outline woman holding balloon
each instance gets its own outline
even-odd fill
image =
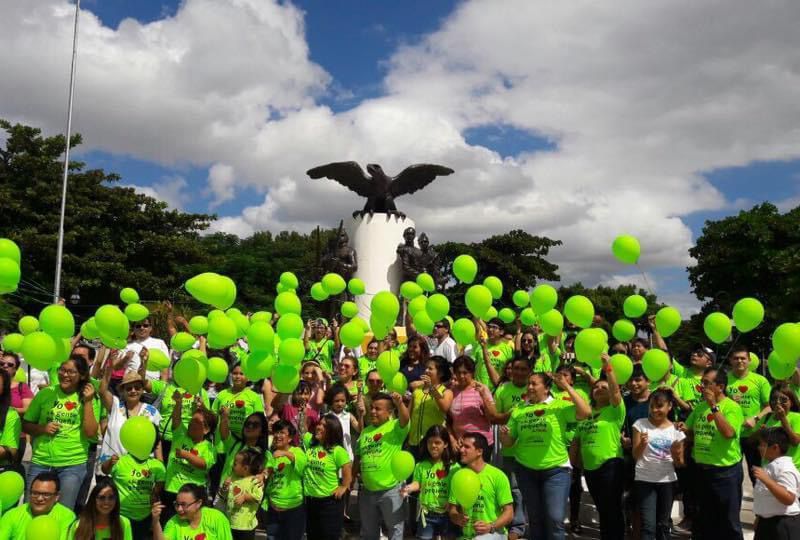
[[[0,473],[15,462],[19,445],[21,430],[21,422],[18,413],[11,405],[10,378],[7,372],[0,370]]]

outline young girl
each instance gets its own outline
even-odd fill
[[[351,394],[345,387],[337,384],[328,389],[326,393],[326,403],[332,414],[337,417],[341,425],[343,436],[343,446],[347,452],[352,462],[353,458],[352,441],[352,432],[357,432],[359,426],[357,418],[345,409],[351,400]]]
[[[632,454],[635,460],[635,491],[642,519],[641,540],[668,540],[670,536],[670,518],[673,499],[673,483],[677,481],[675,467],[683,467],[683,442],[686,435],[677,429],[669,419],[673,406],[671,392],[660,389],[652,393],[649,399],[649,417],[637,420],[633,426]]]
[[[166,470],[165,513],[165,519],[169,519],[174,513],[174,503],[181,487],[185,484],[195,484],[203,486],[208,483],[208,472],[215,462],[216,456],[216,451],[213,444],[213,435],[217,422],[216,416],[207,409],[201,408],[194,412],[189,422],[188,429],[183,427],[182,420],[183,397],[182,393],[176,390],[172,396],[175,404],[172,414],[172,427],[173,437],[172,448]]]
[[[287,401],[288,394],[277,393],[274,399],[273,404],[281,419],[290,423],[296,428],[296,433],[292,442],[297,447],[303,439],[306,433],[313,433],[315,427],[319,420],[320,415],[317,409],[311,406],[309,402],[312,396],[312,390],[309,384],[305,381],[301,380]]]
[[[258,522],[256,515],[263,496],[263,487],[259,475],[263,470],[264,454],[252,448],[247,448],[239,451],[236,455],[231,476],[225,481],[220,489],[220,497],[225,501],[226,513],[230,520],[232,532],[234,540],[255,540],[255,532]]]
[[[267,464],[269,480],[266,486],[266,497],[262,506],[268,513],[266,521],[268,540],[301,540],[305,531],[306,520],[302,477],[307,463],[306,455],[301,448],[291,445],[297,433],[292,424],[283,420],[278,420],[272,426],[272,452],[267,455]]]
[[[112,481],[107,477],[98,477],[97,483],[89,496],[88,500],[77,520],[70,526],[67,536],[68,540],[94,540],[98,538],[104,538],[112,540],[132,540],[131,526],[129,520],[120,514],[120,504],[118,492]]]
[[[359,375],[358,365],[355,357],[349,355],[342,358],[337,367],[337,384],[345,387],[351,396],[357,395],[357,382]]]
[[[425,540],[436,538],[448,538],[451,534],[447,509],[447,504],[450,480],[459,466],[455,461],[455,456],[451,448],[449,435],[445,427],[438,425],[434,425],[429,428],[421,443],[421,459],[415,466],[412,483],[401,488],[401,495],[405,497],[412,493],[419,491],[419,515],[417,529],[417,538]]]

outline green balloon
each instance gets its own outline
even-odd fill
[[[37,318],[29,315],[26,315],[21,318],[18,323],[18,327],[23,336],[40,329],[40,324]]]
[[[346,282],[339,274],[333,273],[329,273],[322,277],[321,283],[328,295],[333,296],[340,294],[346,289]]]
[[[351,278],[348,283],[348,290],[351,294],[355,296],[362,295],[366,293],[366,288],[365,284],[361,279],[357,278]]]
[[[490,291],[494,300],[498,300],[502,297],[503,291],[503,285],[501,280],[495,276],[489,276],[483,280],[483,285],[487,287]]]
[[[365,334],[369,332],[370,332],[370,326],[368,322],[362,318],[360,317],[355,317],[349,322],[357,323],[355,324],[361,325],[360,326]]]
[[[177,352],[184,352],[192,348],[196,340],[194,336],[186,332],[178,332],[173,335],[170,341],[170,348]]]
[[[765,311],[761,302],[754,298],[743,298],[734,304],[733,313],[733,319],[738,331],[745,333],[754,329],[760,325],[764,318]]]
[[[504,323],[508,324],[512,322],[516,319],[516,315],[513,309],[507,308],[503,308],[498,311],[498,316]]]
[[[208,359],[207,376],[208,380],[215,383],[223,383],[227,380],[228,374],[228,365],[225,360],[219,357],[212,357]]]
[[[251,324],[247,334],[247,338],[249,349],[254,352],[259,351],[259,352],[272,353],[274,350],[274,331],[268,322],[258,321]]]
[[[305,348],[302,340],[297,338],[292,337],[287,339],[282,338],[278,351],[279,364],[298,366],[305,356]]]
[[[576,356],[578,360],[591,366],[596,369],[603,365],[600,357],[606,345],[606,337],[600,329],[596,328],[586,328],[577,333],[574,344]]]
[[[2,341],[2,349],[5,351],[17,353],[21,351],[25,336],[19,333],[12,333],[5,335]]]
[[[632,374],[633,368],[633,364],[629,357],[623,354],[616,354],[611,357],[609,362],[614,373],[617,383],[621,385],[627,383]]]
[[[396,372],[389,381],[385,382],[386,388],[391,392],[396,392],[400,394],[405,394],[408,387],[408,382],[406,378],[403,374],[404,373]]]
[[[217,317],[209,321],[208,333],[207,338],[209,347],[213,349],[223,349],[234,344],[239,336],[239,330],[233,320],[227,317]]]
[[[87,339],[92,340],[96,339],[100,336],[100,332],[96,324],[94,317],[91,317],[83,323],[80,328],[80,332],[82,336]]]
[[[431,275],[424,272],[417,275],[416,282],[420,288],[421,287],[423,291],[428,292],[433,292],[435,289],[435,283]]]
[[[472,508],[477,501],[480,494],[481,484],[478,475],[471,469],[464,467],[455,472],[452,478],[450,491],[454,496],[457,502],[469,516]]]
[[[17,244],[11,240],[6,238],[0,238],[0,258],[7,258],[15,262],[18,266],[21,265],[21,252]]]
[[[27,363],[39,370],[46,371],[53,363],[57,355],[57,345],[55,339],[45,332],[39,331],[31,333],[24,337],[21,352]]]
[[[190,319],[189,323],[189,327],[192,333],[198,335],[205,335],[208,331],[209,322],[206,316],[195,316]]]
[[[562,314],[555,309],[551,309],[540,316],[539,321],[540,326],[546,335],[553,337],[559,336],[562,331],[564,322]]]
[[[358,347],[363,342],[365,335],[363,328],[359,323],[351,321],[344,324],[339,331],[339,336],[341,343],[350,348]]]
[[[130,454],[139,460],[146,460],[151,454],[156,441],[156,430],[153,424],[147,416],[132,416],[125,421],[120,430],[120,441],[124,449]]]
[[[290,292],[296,294],[296,290],[294,289],[285,287],[282,283],[281,284],[280,282],[276,284],[276,292],[279,294],[285,292]]]
[[[69,359],[72,349],[72,344],[70,338],[54,338],[54,342],[56,347],[56,353],[54,358],[53,365],[59,365]]]
[[[422,310],[424,311],[427,303],[427,296],[420,295],[409,302],[408,306],[408,310],[409,314],[413,317],[418,312]]]
[[[402,297],[408,300],[412,300],[423,294],[424,292],[420,286],[416,282],[406,281],[401,284],[400,289],[400,293]]]
[[[790,360],[786,360],[776,351],[772,351],[767,359],[768,369],[771,376],[775,379],[780,381],[789,379],[794,374],[796,367],[795,361]]]
[[[18,473],[14,471],[7,471],[0,474],[0,511],[4,512],[14,506],[19,500],[23,493],[25,485],[23,477]]]
[[[251,324],[257,322],[264,322],[271,323],[272,317],[272,313],[264,311],[259,311],[254,313],[250,316],[250,320]]]
[[[298,279],[294,273],[287,271],[281,274],[279,278],[279,282],[287,289],[293,290],[298,288],[299,284]]]
[[[178,386],[185,389],[189,394],[197,394],[201,389],[206,378],[206,369],[204,365],[191,357],[187,358],[181,358],[175,365],[173,371],[173,377]]]
[[[281,339],[296,338],[302,338],[305,329],[301,317],[293,313],[289,313],[280,317],[278,320],[276,330]]]
[[[612,251],[615,257],[623,264],[632,265],[637,263],[640,255],[640,245],[638,240],[634,237],[630,235],[623,235],[616,237],[612,244]]]
[[[291,313],[301,315],[302,311],[302,306],[300,300],[296,294],[292,292],[282,292],[275,298],[274,305],[277,313],[282,316]]]
[[[328,293],[320,282],[315,282],[310,289],[310,293],[313,300],[321,302],[326,300],[330,297]]]
[[[123,312],[117,306],[108,304],[100,307],[96,312],[94,317],[96,325],[100,333],[109,337],[117,339],[127,339],[130,329],[129,321]]]
[[[472,283],[476,277],[478,268],[477,263],[473,257],[466,254],[458,255],[453,263],[453,273],[460,282],[467,284]]]
[[[558,294],[555,288],[547,284],[539,284],[530,292],[530,304],[536,314],[540,316],[549,311],[555,308],[558,301]]]
[[[749,353],[750,359],[750,363],[748,367],[750,372],[756,373],[760,364],[761,360],[755,353],[751,352]]]
[[[641,317],[647,311],[647,301],[643,296],[637,294],[628,296],[624,301],[623,306],[623,311],[626,317],[633,318]]]
[[[388,334],[392,327],[393,322],[389,322],[379,319],[375,314],[371,314],[369,324],[375,338],[379,340],[384,339]]]
[[[148,350],[147,369],[151,371],[160,371],[169,367],[170,363],[170,359],[162,350],[155,348]]]
[[[2,288],[4,292],[12,292],[16,290],[21,277],[21,272],[19,264],[9,258],[0,258],[0,288]]]
[[[50,514],[36,516],[29,522],[26,528],[26,540],[36,540],[60,538],[62,531],[58,521]]]
[[[198,362],[200,364],[207,370],[208,368],[208,358],[205,353],[198,349],[189,349],[181,355],[180,359],[188,358]]]
[[[127,345],[127,340],[124,338],[119,338],[107,335],[101,332],[100,335],[100,340],[107,348],[120,350],[124,349]]]
[[[655,383],[661,381],[670,369],[670,359],[667,353],[660,349],[648,349],[642,357],[642,367],[647,377],[650,381]]]
[[[391,469],[395,479],[399,482],[404,482],[410,477],[414,470],[415,462],[413,455],[407,451],[401,450],[393,455],[391,459]]]
[[[527,292],[523,290],[518,290],[513,293],[512,298],[513,303],[518,307],[523,308],[527,306],[530,302],[530,298]]]
[[[474,323],[470,320],[466,318],[460,318],[455,321],[452,326],[452,333],[453,337],[458,344],[462,346],[467,346],[475,341],[476,331]]]
[[[123,303],[128,304],[132,304],[139,303],[140,297],[138,293],[135,289],[131,288],[123,288],[120,292],[120,298]]]
[[[665,338],[669,337],[675,333],[680,327],[682,320],[681,316],[678,310],[671,306],[667,306],[660,309],[656,314],[655,320],[656,328],[661,336]]]
[[[780,358],[786,359],[788,361],[796,361],[800,355],[800,325],[793,323],[782,323],[774,332],[772,338],[773,348]]]
[[[520,312],[520,319],[521,323],[525,326],[533,326],[537,321],[536,313],[535,315],[533,308],[527,307]]]
[[[272,377],[273,388],[278,392],[286,394],[292,393],[299,383],[300,375],[297,367],[290,365],[279,364],[274,367]]]
[[[438,293],[432,295],[426,300],[425,311],[433,323],[439,321],[445,318],[449,312],[450,306],[448,298],[442,294]]]
[[[135,322],[143,320],[147,318],[150,314],[148,308],[141,304],[137,303],[132,303],[125,307],[124,313],[129,321]]]
[[[224,311],[218,309],[214,309],[210,311],[209,312],[207,316],[208,320],[210,321],[215,318],[220,317],[225,317],[226,315]]]
[[[414,315],[413,320],[414,326],[420,334],[425,335],[430,335],[433,331],[435,322],[429,315],[426,310],[421,310]]]
[[[276,360],[273,354],[265,352],[252,352],[245,357],[241,364],[242,370],[247,378],[254,381],[271,377],[276,364]]]
[[[567,300],[564,306],[564,314],[570,322],[579,327],[584,328],[590,327],[593,321],[595,312],[592,302],[586,297],[582,295],[574,295]]]
[[[246,333],[249,328],[250,324],[250,320],[239,310],[235,308],[230,308],[225,314],[233,321],[236,326],[237,332],[237,337],[243,337]]]
[[[631,340],[636,335],[636,327],[632,322],[626,319],[617,320],[612,327],[612,334],[614,338],[621,342],[626,342]]]
[[[341,314],[345,317],[349,319],[357,316],[359,312],[358,305],[354,302],[348,301],[343,303],[340,309]]]
[[[69,338],[73,336],[75,332],[75,322],[72,314],[66,307],[55,304],[46,307],[40,312],[39,319],[39,324],[42,330],[54,337]]]
[[[234,304],[237,292],[235,283],[230,278],[211,272],[196,275],[185,283],[186,290],[197,300],[203,303],[211,305],[221,310],[226,310]]]
[[[717,344],[724,342],[731,334],[732,325],[731,324],[731,320],[724,314],[720,312],[710,313],[705,319],[703,325],[706,336],[712,341]]]
[[[480,317],[482,321],[487,322],[487,323],[498,316],[498,312],[496,308],[494,306],[490,306],[488,310],[484,314],[482,317]]]
[[[492,295],[488,288],[483,285],[472,285],[466,292],[465,297],[466,305],[471,314],[475,317],[480,318],[484,316],[491,306],[492,302]]]
[[[376,363],[376,368],[384,381],[391,381],[394,374],[398,372],[400,367],[400,359],[398,354],[394,351],[388,350],[390,351],[385,351],[378,356]]]
[[[400,306],[397,297],[389,291],[379,291],[373,298],[370,305],[372,314],[380,321],[393,324],[399,313]]]

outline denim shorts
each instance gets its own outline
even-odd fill
[[[423,540],[430,540],[436,536],[445,536],[452,535],[451,523],[449,517],[446,513],[439,514],[435,513],[425,513],[425,526],[423,527],[421,518],[418,519],[416,538]]]

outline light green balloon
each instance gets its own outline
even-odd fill
[[[250,321],[239,309],[233,308],[228,309],[225,314],[233,321],[236,326],[237,332],[237,337],[243,337],[246,333],[250,325]]]
[[[466,346],[474,342],[475,340],[476,331],[474,323],[470,320],[466,318],[460,318],[455,321],[452,326],[452,333],[455,340],[459,345]]]
[[[351,321],[342,325],[339,332],[339,336],[341,343],[348,347],[353,348],[358,347],[363,342],[365,335],[363,328],[359,323]]]
[[[21,271],[18,263],[9,258],[0,258],[0,288],[2,288],[4,292],[12,292],[16,290],[21,277]]]
[[[416,313],[413,318],[414,326],[420,334],[425,335],[429,335],[433,332],[435,321],[431,319],[426,310],[421,310]]]
[[[23,493],[25,485],[24,478],[18,473],[10,470],[0,473],[0,509],[3,513],[14,506],[19,500]]]
[[[530,302],[530,298],[527,292],[523,290],[518,290],[513,293],[512,298],[513,302],[517,307],[522,308],[526,307]]]
[[[223,383],[227,380],[228,374],[228,365],[225,360],[219,357],[212,357],[208,359],[207,376],[208,380],[215,383]]]
[[[203,303],[211,305],[221,310],[226,310],[234,304],[237,292],[235,283],[229,277],[210,272],[196,275],[185,283],[185,288],[194,298]]]
[[[275,299],[274,305],[277,313],[282,316],[291,313],[301,315],[302,311],[302,306],[300,300],[296,294],[292,292],[281,292]]]
[[[584,328],[590,327],[593,321],[595,312],[592,302],[586,297],[582,295],[574,295],[567,300],[564,306],[564,314],[570,322],[579,327]]]
[[[239,336],[239,331],[235,323],[228,316],[223,317],[217,317],[209,321],[208,333],[207,338],[209,347],[213,349],[223,349],[234,344]]]
[[[764,318],[765,311],[761,302],[754,298],[743,298],[736,302],[733,309],[733,317],[737,330],[744,333],[751,331],[760,325]]]
[[[268,322],[262,321],[256,321],[251,324],[247,334],[247,338],[249,349],[254,352],[258,351],[268,353],[274,352],[274,331]]]
[[[624,301],[623,306],[623,311],[626,317],[633,318],[641,317],[647,311],[647,301],[643,296],[637,294],[628,296]]]
[[[324,286],[319,282],[315,282],[312,286],[310,290],[311,297],[316,301],[321,302],[326,300],[330,297]]]
[[[129,321],[135,322],[140,321],[145,319],[149,316],[149,312],[148,308],[141,304],[137,303],[132,303],[125,307],[124,313]]]
[[[127,339],[130,329],[129,321],[123,312],[115,305],[108,304],[100,307],[96,312],[94,317],[96,325],[100,333],[109,337],[117,339]]]
[[[393,455],[391,459],[391,469],[395,479],[399,482],[405,482],[410,477],[414,470],[415,462],[413,455],[407,451],[401,450]]]
[[[257,311],[250,316],[250,320],[251,324],[257,322],[264,322],[271,323],[272,318],[272,314],[270,312],[262,311]]]
[[[180,359],[188,358],[198,362],[201,365],[207,370],[208,368],[208,358],[205,353],[198,349],[189,349],[181,355]]]
[[[537,320],[536,314],[535,314],[533,309],[529,307],[525,307],[520,313],[520,322],[525,326],[532,326],[536,324]]]
[[[481,483],[477,474],[470,468],[464,467],[456,471],[451,480],[451,492],[463,510],[470,511],[480,495]]]
[[[755,353],[751,352],[749,353],[750,359],[750,363],[748,367],[750,372],[756,373],[760,364],[761,360]]]
[[[705,318],[703,327],[706,335],[710,340],[717,344],[719,344],[727,340],[731,333],[732,326],[731,321],[724,313],[719,312],[715,312],[710,314]]]
[[[208,328],[209,322],[206,316],[195,316],[190,319],[189,323],[189,327],[192,333],[198,335],[204,335],[208,332]]]
[[[623,354],[616,354],[611,357],[609,362],[611,366],[618,384],[622,385],[628,382],[632,374],[633,368],[633,364],[629,357]]]
[[[21,352],[27,363],[39,370],[46,371],[53,363],[57,355],[57,345],[55,339],[45,332],[39,331],[31,333],[24,337]]]
[[[492,295],[488,288],[483,285],[472,285],[467,291],[465,295],[466,306],[473,316],[479,318],[483,317],[492,305]]]
[[[26,315],[21,318],[18,323],[18,327],[23,336],[40,329],[40,324],[37,318],[29,315]]]
[[[277,362],[274,354],[260,351],[258,352],[252,352],[244,358],[241,365],[242,371],[247,378],[254,381],[271,377]]]
[[[287,271],[280,274],[279,282],[287,289],[293,290],[298,288],[299,284],[298,279],[294,273]]]
[[[794,374],[796,367],[795,361],[790,360],[786,360],[776,351],[772,351],[767,360],[768,369],[771,376],[776,380],[787,380]]]
[[[379,319],[374,313],[370,317],[369,325],[372,331],[375,338],[379,340],[384,339],[388,334],[392,327],[393,322],[389,322]]]
[[[605,335],[599,328],[587,328],[578,332],[574,344],[576,356],[578,360],[591,366],[596,369],[602,366],[600,356],[607,344]]]
[[[169,357],[161,350],[156,348],[148,349],[147,369],[151,371],[160,371],[169,367],[170,363]]]
[[[387,323],[394,323],[399,313],[400,306],[397,297],[389,291],[379,291],[373,298],[371,302],[371,313],[380,321]]]
[[[551,309],[540,316],[539,321],[540,326],[546,335],[553,337],[559,336],[562,331],[564,322],[562,314],[555,309]]]
[[[558,301],[558,294],[555,288],[547,284],[539,284],[530,292],[530,304],[536,314],[540,316],[549,311],[555,308]]]
[[[348,301],[343,303],[340,309],[341,314],[345,317],[349,319],[357,316],[359,312],[359,308],[355,302]]]
[[[387,389],[391,392],[396,392],[400,394],[405,394],[408,387],[408,382],[406,378],[402,373],[398,372],[393,375],[391,379],[385,382]]]
[[[39,313],[39,324],[42,330],[54,337],[63,338],[69,338],[73,336],[75,332],[75,323],[72,313],[65,307],[61,305],[55,304],[46,307]]]
[[[184,389],[191,394],[197,394],[201,389],[206,378],[206,369],[203,364],[192,358],[181,358],[175,365],[173,369],[173,377],[178,386]]]
[[[669,337],[675,333],[680,327],[682,320],[680,313],[675,307],[667,306],[660,309],[656,314],[655,322],[656,328],[661,336],[665,338]]]
[[[25,336],[19,333],[12,333],[5,335],[2,341],[2,347],[4,351],[12,352],[17,353],[21,351],[24,342]]]
[[[139,303],[140,297],[137,291],[133,288],[125,287],[120,292],[120,298],[123,303],[128,304],[132,304]]]
[[[279,364],[296,366],[299,365],[305,355],[305,349],[302,340],[297,338],[282,338],[279,347],[278,354]]]
[[[634,236],[628,235],[622,235],[617,237],[616,237],[612,244],[612,251],[615,257],[624,264],[632,265],[637,263],[640,255],[640,246],[639,242]]]
[[[180,352],[184,352],[192,348],[196,340],[194,336],[186,332],[178,332],[171,337],[170,344],[170,348],[175,351]]]
[[[302,319],[300,316],[293,313],[289,313],[280,317],[278,320],[276,330],[281,339],[296,338],[302,338],[304,331],[304,327]]]
[[[670,370],[670,359],[667,353],[660,349],[648,349],[642,358],[642,367],[648,379],[652,382],[660,382]]]
[[[772,338],[773,348],[780,358],[790,361],[796,361],[800,355],[800,325],[793,323],[782,323],[774,332]]]
[[[431,275],[427,273],[423,272],[418,275],[416,279],[416,283],[421,287],[423,291],[428,292],[433,292],[435,289],[435,283]]]
[[[83,323],[80,328],[80,332],[82,336],[86,339],[92,340],[96,339],[100,336],[100,332],[96,324],[94,317],[91,317]]]
[[[504,323],[508,324],[512,322],[516,319],[516,315],[513,309],[507,308],[503,308],[498,311],[498,316]]]
[[[620,319],[615,322],[612,327],[612,334],[614,338],[621,342],[626,342],[631,340],[636,334],[636,327],[632,322],[626,319]]]
[[[331,296],[337,295],[343,292],[347,285],[345,281],[339,274],[333,273],[329,273],[322,277],[321,283],[326,292]]]
[[[272,377],[272,381],[274,389],[281,393],[288,394],[292,393],[297,386],[299,382],[300,375],[297,367],[290,365],[279,364],[274,367]]]
[[[7,258],[15,262],[19,267],[21,264],[21,253],[20,249],[16,243],[11,240],[7,238],[0,238],[0,258]]]
[[[366,293],[366,288],[365,284],[361,279],[357,278],[351,278],[348,283],[348,290],[352,295],[356,296],[361,295]]]
[[[473,257],[466,254],[458,255],[453,263],[453,273],[457,279],[463,283],[468,284],[472,283],[476,277],[478,268],[477,263]]]
[[[498,300],[502,297],[503,291],[503,285],[501,280],[495,276],[489,276],[483,280],[483,285],[487,287],[490,291],[494,300]]]
[[[400,367],[400,359],[398,354],[394,351],[389,350],[380,354],[376,361],[376,368],[384,381],[391,381],[394,374],[398,372]]]
[[[400,293],[402,297],[408,300],[412,300],[423,294],[424,292],[420,286],[415,282],[410,281],[406,281],[401,284],[400,289]]]
[[[432,295],[426,300],[425,311],[433,323],[437,322],[445,318],[449,312],[450,307],[450,303],[448,299],[445,295],[438,293]]]
[[[132,416],[125,421],[120,430],[120,441],[124,449],[130,454],[139,460],[145,460],[149,458],[155,444],[156,438],[156,430],[150,419],[145,416]]]
[[[408,307],[408,311],[412,317],[421,310],[425,310],[427,302],[427,296],[420,295],[415,298],[409,302]]]

